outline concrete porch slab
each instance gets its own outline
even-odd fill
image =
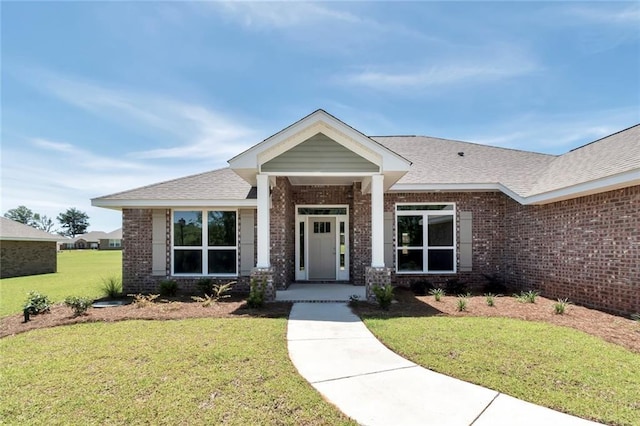
[[[278,290],[276,293],[276,301],[303,302],[348,302],[351,295],[357,295],[360,300],[365,300],[365,286],[356,286],[349,284],[324,284],[306,283],[302,284],[298,283],[293,283],[285,290]]]

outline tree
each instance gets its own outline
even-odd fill
[[[71,236],[73,239],[76,235],[85,233],[89,225],[90,225],[88,221],[89,218],[87,214],[75,208],[70,208],[65,212],[61,213],[56,217],[63,229],[62,235]]]
[[[35,212],[33,219],[33,223],[34,224],[30,225],[49,233],[52,232],[55,225],[55,222],[49,217],[45,215],[41,215]]]
[[[26,225],[33,226],[34,222],[34,215],[33,211],[25,206],[22,205],[16,208],[8,210],[4,215],[7,218]]]

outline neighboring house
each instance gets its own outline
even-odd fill
[[[77,235],[72,239],[75,249],[98,249],[100,245],[100,240],[107,238],[107,233],[100,231],[93,231],[86,233]]]
[[[105,235],[104,238],[100,238],[99,243],[99,250],[122,250],[122,228],[113,231]]]
[[[51,273],[57,272],[57,245],[61,237],[31,227],[4,217],[0,217],[0,278],[4,278]]]
[[[93,205],[123,211],[123,277],[125,292],[157,291],[158,282],[169,277],[178,280],[182,288],[193,288],[200,277],[226,278],[246,287],[251,277],[273,283],[277,291],[294,282],[347,282],[360,285],[384,284],[405,285],[424,278],[438,285],[454,277],[480,289],[486,274],[498,274],[514,288],[537,289],[551,297],[567,297],[573,302],[622,313],[640,312],[640,124],[558,156],[421,136],[367,136],[320,109],[229,160],[229,167],[93,199]]]

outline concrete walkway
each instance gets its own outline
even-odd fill
[[[485,388],[442,375],[423,368],[395,354],[378,341],[345,303],[294,303],[288,323],[288,345],[290,358],[302,376],[307,380],[326,398],[347,415],[362,425],[439,425],[509,426],[520,425],[584,426],[597,424],[516,399]]]

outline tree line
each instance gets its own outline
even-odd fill
[[[89,226],[89,217],[86,213],[75,208],[76,207],[69,208],[65,211],[60,213],[56,218],[61,228],[58,230],[54,229],[56,224],[52,218],[35,212],[25,206],[20,206],[5,212],[4,217],[49,233],[56,232],[60,235],[67,236],[72,238],[80,234],[84,234]]]

